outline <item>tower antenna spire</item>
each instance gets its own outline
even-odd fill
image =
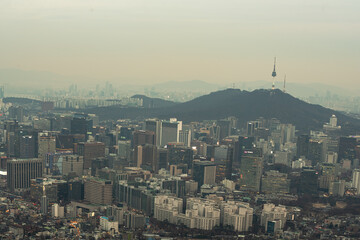
[[[286,75],[285,73],[284,80],[283,91],[285,94],[286,90]]]
[[[275,87],[275,77],[277,76],[276,71],[276,57],[274,57],[274,68],[272,73],[273,81],[272,88],[274,91]]]

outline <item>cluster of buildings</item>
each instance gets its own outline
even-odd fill
[[[41,233],[51,237],[62,236],[96,236],[100,238],[107,234],[115,238],[137,233],[146,234],[156,234],[167,231],[168,235],[194,234],[198,231],[217,231],[225,229],[235,236],[240,233],[252,234],[259,237],[276,236],[292,239],[306,235],[301,224],[311,213],[306,206],[317,208],[316,201],[325,202],[329,199],[345,202],[349,199],[356,202],[360,193],[360,145],[358,136],[342,136],[335,116],[330,116],[329,123],[325,123],[323,129],[307,132],[298,132],[292,124],[282,123],[278,120],[261,118],[240,124],[235,117],[218,120],[185,123],[175,118],[167,119],[158,119],[103,121],[93,114],[59,113],[52,111],[39,112],[12,105],[1,118],[0,141],[0,190],[7,194],[0,208],[0,214],[3,218],[11,216],[23,227],[16,226],[23,237]],[[42,225],[38,230],[25,219],[14,212],[16,201],[32,203],[32,217],[39,219]],[[15,231],[6,226],[0,229],[1,234],[15,235]],[[185,230],[176,233],[168,231],[174,224]],[[45,228],[45,220],[52,226],[62,225],[62,230],[50,227]],[[300,203],[305,196],[316,202]]]

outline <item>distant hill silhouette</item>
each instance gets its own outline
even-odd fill
[[[331,115],[334,114],[338,117],[338,122],[346,132],[350,132],[354,134],[360,129],[360,120],[348,116],[334,110],[328,109],[321,106],[307,103],[279,90],[267,90],[261,89],[250,92],[237,89],[227,89],[205,95],[184,103],[180,103],[165,107],[151,108],[152,109],[144,108],[126,108],[115,106],[90,109],[89,112],[99,115],[101,119],[112,119],[129,118],[140,119],[152,117],[157,117],[163,119],[174,117],[185,122],[208,120],[216,120],[232,116],[237,117],[241,123],[261,117],[268,119],[273,118],[277,118],[283,123],[292,123],[299,129],[304,131],[320,129],[324,123],[328,122]]]
[[[157,98],[151,98],[144,95],[135,95],[130,98],[142,99],[143,101],[143,107],[148,108],[157,108],[173,106],[177,104],[176,102],[168,101],[163,99]]]
[[[42,101],[27,98],[13,97],[5,97],[4,99],[3,97],[3,102],[6,103],[11,103],[19,105],[28,104],[40,104],[41,102]]]

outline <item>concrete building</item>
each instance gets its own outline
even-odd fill
[[[55,218],[63,218],[64,216],[64,207],[59,205],[60,204],[54,203],[56,204],[53,204],[51,208],[52,210],[52,217]]]
[[[245,232],[249,231],[253,221],[253,209],[251,208],[249,203],[237,202],[231,201],[227,201],[229,202],[223,202],[221,205],[221,222],[222,226],[233,226],[234,230],[240,232]]]
[[[118,227],[119,223],[116,221],[112,221],[108,219],[110,218],[102,216],[101,218],[100,216],[100,227],[102,230],[109,231],[114,231],[116,234],[118,231]]]
[[[260,185],[263,167],[263,157],[258,155],[252,150],[248,150],[250,151],[243,151],[246,153],[242,156],[240,166],[240,177],[239,181],[240,189],[245,190],[247,190],[255,192],[259,192],[260,190]]]
[[[352,187],[355,188],[356,188],[356,194],[359,195],[360,195],[360,169],[355,169],[353,170],[352,179]]]
[[[287,174],[285,173],[281,173],[277,171],[273,170],[267,172],[266,171],[262,177],[262,181],[261,190],[262,192],[271,194],[272,193],[289,193],[290,189],[290,179],[287,178]]]
[[[46,215],[48,213],[48,209],[49,203],[48,199],[46,195],[44,195],[41,197],[40,206],[41,213]]]
[[[98,179],[100,178],[90,178],[85,181],[84,190],[84,200],[94,204],[98,204],[107,205],[112,203],[112,182],[108,180]]]
[[[33,159],[13,159],[7,161],[7,184],[9,191],[13,191],[17,189],[25,189],[30,188],[30,180],[35,178],[42,177],[42,168],[43,160],[35,158]]]
[[[194,181],[198,182],[198,187],[199,189],[202,185],[207,184],[212,185],[210,184],[215,184],[216,170],[216,166],[214,162],[206,161],[194,160],[193,165],[192,177]]]
[[[91,167],[91,161],[94,159],[102,157],[105,157],[105,144],[101,142],[80,142],[82,143],[78,143],[76,147],[76,153],[81,156],[83,156],[84,165],[84,169],[87,169]]]
[[[55,136],[51,135],[51,133],[47,132],[41,132],[43,133],[39,133],[38,140],[38,158],[39,158],[44,161],[43,167],[45,168],[45,165],[46,155],[50,153],[55,153],[56,151],[56,141]]]
[[[82,176],[83,174],[83,166],[84,162],[83,160],[83,156],[75,155],[65,155],[62,162],[62,175],[67,175],[70,173],[74,173],[78,176]]]
[[[275,223],[274,233],[275,231],[282,229],[285,225],[286,221],[287,211],[286,207],[281,205],[275,206],[275,204],[268,203],[270,204],[264,204],[263,209],[261,215],[260,224],[265,227],[265,231],[268,232],[268,227],[274,225],[271,223]]]
[[[175,197],[164,195],[157,195],[159,196],[155,196],[154,203],[154,217],[158,220],[163,221],[167,220],[171,223],[177,223],[177,215],[182,212],[183,206],[183,199]]]

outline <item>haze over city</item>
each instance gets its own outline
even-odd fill
[[[1,52],[0,63],[1,82],[12,85],[7,79],[11,72],[18,71],[47,72],[64,76],[64,83],[73,82],[95,84],[105,80],[117,85],[126,84],[146,85],[171,81],[203,80],[209,83],[221,83],[229,86],[234,82],[271,81],[271,73],[274,55],[278,60],[278,80],[280,83],[286,74],[289,82],[308,83],[318,82],[348,88],[359,88],[360,34],[360,2],[355,0],[343,1],[336,0],[310,1],[303,0],[283,1],[219,1],[209,0],[187,1],[168,1],[164,0],[142,1],[135,0],[117,1],[87,1],[83,0],[61,1],[1,1],[0,7]],[[49,80],[44,85],[58,87],[61,82]],[[18,81],[27,82],[26,78]]]

